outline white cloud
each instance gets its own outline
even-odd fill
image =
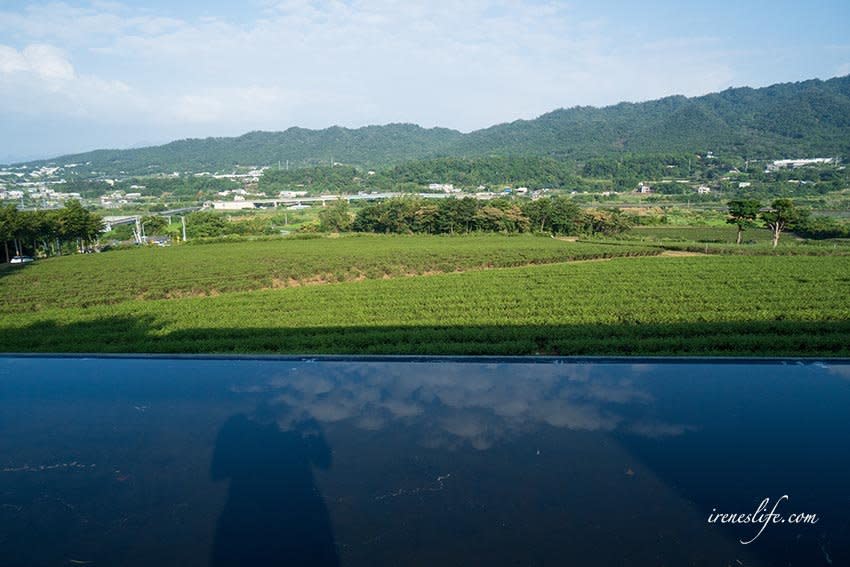
[[[129,85],[157,111],[145,120],[167,117],[179,124],[274,129],[292,126],[323,127],[336,123],[349,126],[396,121],[414,121],[427,126],[442,125],[468,130],[519,117],[530,118],[559,106],[652,97],[676,90],[670,69],[677,68],[677,82],[699,92],[727,85],[732,75],[725,66],[703,55],[695,66],[690,47],[704,48],[707,40],[630,47],[627,55],[613,53],[604,35],[604,20],[582,21],[562,2],[523,3],[509,0],[419,3],[390,1],[318,2],[294,0],[266,3],[247,24],[217,18],[171,19],[110,1],[82,6],[63,3],[33,4],[20,12],[0,12],[0,26],[10,26],[29,39],[56,41],[100,69],[98,75]],[[62,68],[57,59],[51,73],[74,72],[69,63]]]
[[[37,78],[49,81],[64,81],[73,80],[75,76],[74,68],[64,52],[56,47],[45,44],[32,44],[19,51],[10,46],[0,45],[0,73],[6,74],[19,73],[25,73],[34,74]]]
[[[49,44],[31,44],[20,50],[0,44],[0,98],[4,109],[25,116],[43,116],[92,119],[98,121],[120,118],[128,112],[139,111],[147,108],[147,102],[135,93],[131,87],[122,81],[104,79],[94,76],[77,73],[67,54],[62,50]]]
[[[83,46],[90,46],[94,43],[136,33],[152,34],[161,33],[184,25],[181,20],[152,15],[118,2],[89,2],[85,5],[74,5],[64,2],[30,2],[20,11],[0,11],[0,29],[10,31],[6,34],[53,43],[62,42],[70,47]]]

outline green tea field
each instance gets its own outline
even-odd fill
[[[569,243],[546,237],[523,235],[514,236],[484,235],[450,237],[361,235],[338,238],[293,239],[207,244],[164,248],[148,247],[97,254],[68,256],[38,261],[24,268],[6,267],[0,271],[0,314],[10,314],[56,307],[85,307],[126,301],[214,295],[230,292],[289,287],[310,284],[339,282],[552,263],[623,256],[655,255],[661,253],[660,249],[642,245]]]
[[[44,261],[1,276],[0,343],[4,352],[97,352],[450,354],[847,356],[850,352],[850,256],[732,256],[661,252],[658,248],[565,242],[541,237],[494,237],[378,237],[204,245],[161,250],[135,250]]]

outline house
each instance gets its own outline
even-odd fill
[[[638,186],[635,192],[642,194],[649,194],[653,192],[652,188],[648,184],[641,182]]]
[[[697,189],[697,193],[700,194],[710,194],[711,192],[711,188],[703,185],[704,186],[699,186]]]

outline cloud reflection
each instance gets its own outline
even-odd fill
[[[636,384],[631,376],[645,372],[645,368],[632,369],[628,366],[607,367],[598,365],[423,363],[329,363],[297,364],[285,375],[266,381],[262,388],[277,411],[281,428],[309,417],[325,424],[349,421],[353,427],[373,431],[390,426],[414,426],[425,433],[421,443],[427,446],[452,447],[466,443],[480,450],[544,425],[580,431],[620,431],[650,437],[679,436],[690,429],[686,425],[667,423],[653,417],[653,397]]]

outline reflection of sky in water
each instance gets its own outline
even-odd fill
[[[288,372],[249,389],[269,392],[280,413],[279,420],[282,426],[309,417],[324,423],[348,421],[357,428],[373,431],[396,424],[423,426],[429,437],[419,441],[430,446],[450,445],[463,440],[478,449],[487,449],[496,441],[522,433],[544,424],[559,428],[588,431],[625,431],[650,437],[680,435],[688,429],[687,424],[669,423],[651,417],[652,396],[633,377],[648,371],[647,365],[598,368],[588,365],[540,364],[496,364],[479,366],[474,369],[462,364],[411,364],[375,363],[351,364],[339,363],[326,365],[306,364],[290,368]]]
[[[836,375],[845,379],[850,380],[850,365],[846,365],[844,366],[832,366],[828,367],[828,372],[831,374]]]
[[[72,559],[106,565],[209,565],[209,557],[243,559],[301,552],[304,543],[343,564],[397,564],[754,565],[829,565],[850,564],[850,526],[847,522],[850,420],[850,364],[587,362],[583,363],[328,361],[205,359],[78,359],[0,358],[0,564],[61,564]],[[751,530],[706,525],[711,508],[736,513],[752,512],[758,500],[791,494],[790,511],[816,512],[824,518],[815,529],[773,529],[754,546],[743,548],[737,540]]]

